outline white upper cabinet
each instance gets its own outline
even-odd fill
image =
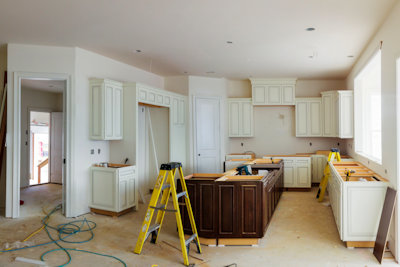
[[[123,88],[122,83],[106,79],[90,79],[90,138],[96,140],[121,140],[123,137]]]
[[[353,91],[349,90],[342,90],[338,91],[327,91],[321,93],[322,97],[323,126],[323,136],[328,137],[353,138],[354,121],[354,110]]]
[[[295,105],[295,91],[296,79],[250,79],[252,86],[252,105]]]
[[[252,137],[254,133],[253,110],[252,102],[250,98],[229,98],[228,101],[228,105],[229,111],[228,109],[229,119],[229,137]]]
[[[296,108],[295,106],[296,114],[296,137],[315,137],[322,136],[322,123],[321,98],[317,98],[296,98]]]

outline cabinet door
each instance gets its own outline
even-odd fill
[[[266,103],[266,90],[265,86],[261,86],[257,85],[252,87],[252,97],[253,105],[265,105]]]
[[[119,184],[119,206],[118,211],[120,211],[124,210],[128,208],[129,199],[129,195],[128,188],[129,190],[128,180],[126,179],[120,179]]]
[[[309,171],[309,167],[307,166],[297,166],[296,175],[296,187],[310,187]]]
[[[295,187],[295,172],[296,174],[295,165],[293,164],[286,164],[285,162],[284,167],[284,187],[286,188]]]
[[[237,219],[238,217],[237,213],[239,209],[237,203],[237,187],[233,184],[225,184],[223,185],[217,185],[219,198],[218,207],[218,211],[219,217],[218,215],[219,222],[218,231],[218,235],[222,237],[226,236],[227,237],[231,237],[238,234],[238,223]]]
[[[279,86],[268,86],[267,89],[268,94],[267,95],[267,104],[270,105],[281,105],[282,101],[281,100],[281,87]]]
[[[241,104],[242,106],[241,111],[242,109],[241,116],[242,114],[241,123],[242,127],[241,128],[241,136],[245,136],[248,137],[253,136],[253,107],[250,101],[246,102],[242,102]]]
[[[240,102],[236,102],[230,101],[229,104],[229,137],[236,137],[240,135],[240,124],[239,120],[240,116]]]
[[[114,118],[114,90],[113,86],[106,84],[105,85],[105,112],[104,110],[105,118],[105,139],[108,140],[113,138],[114,134],[113,120]]]
[[[353,121],[354,117],[353,115],[354,111],[353,105],[353,92],[348,92],[350,93],[345,92],[347,93],[340,93],[339,96],[340,97],[339,102],[339,116],[338,120],[339,136],[337,137],[344,138],[353,138],[353,131],[354,125]]]
[[[198,210],[196,226],[198,231],[199,235],[203,237],[214,237],[216,232],[216,225],[217,227],[215,212],[215,205],[216,201],[214,185],[216,183],[213,181],[206,181],[197,184],[196,192],[197,196],[197,202],[199,206]]]
[[[120,87],[114,87],[113,96],[113,109],[112,107],[113,113],[113,139],[122,139],[123,135],[123,89]]]
[[[257,185],[251,184],[239,184],[239,198],[238,196],[239,206],[238,204],[240,214],[239,215],[239,234],[243,236],[243,237],[247,237],[256,236],[259,231],[260,231],[259,226],[260,220],[259,216],[261,216],[258,211],[260,210],[260,198],[259,189]]]
[[[308,128],[309,132],[309,136],[322,136],[321,114],[321,101],[315,100],[309,102],[309,126]]]
[[[104,122],[104,111],[105,113],[103,102],[104,101],[103,96],[103,90],[101,85],[96,84],[96,85],[91,86],[91,111],[91,117],[90,134],[92,139],[103,139],[104,129],[103,130],[104,125],[103,120]]]
[[[333,101],[332,97],[334,97],[330,94],[326,94],[322,96],[323,116],[323,136],[332,137],[334,136],[334,132],[333,125],[334,121],[333,120]]]
[[[295,90],[294,86],[283,86],[281,87],[282,97],[282,105],[294,105],[295,103]]]
[[[308,126],[308,103],[305,101],[298,101],[297,100],[295,109],[296,115],[296,136],[300,137],[303,136],[307,136],[308,134],[308,130],[307,132]]]

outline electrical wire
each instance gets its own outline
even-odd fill
[[[4,253],[43,246],[51,244],[54,244],[58,246],[58,248],[46,251],[40,257],[43,262],[46,255],[58,251],[63,251],[66,255],[68,259],[64,264],[57,266],[62,267],[67,265],[72,262],[72,257],[69,251],[74,251],[87,253],[110,258],[114,259],[118,261],[125,267],[127,266],[125,262],[117,257],[114,256],[81,249],[67,248],[63,247],[60,243],[62,242],[67,243],[80,244],[85,243],[91,241],[94,237],[93,230],[97,227],[96,223],[85,218],[61,224],[54,226],[48,224],[51,216],[57,211],[61,209],[61,204],[59,204],[44,217],[41,222],[42,226],[27,237],[22,241],[24,242],[28,240],[32,237],[40,232],[40,231],[45,230],[46,233],[51,241],[35,245],[18,248],[11,248],[0,251],[0,253]],[[85,233],[83,232],[87,232],[90,234],[88,238],[81,240],[68,240],[68,238],[72,237],[80,233]],[[54,238],[50,232],[49,229],[57,232],[57,237],[59,238]]]

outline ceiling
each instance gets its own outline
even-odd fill
[[[397,1],[393,0],[240,0],[208,0],[198,1],[176,0],[71,0],[65,1],[43,0],[1,0],[0,9],[0,44],[9,43],[18,43],[69,46],[76,46],[90,50],[163,76],[176,75],[195,75],[241,79],[251,77],[297,77],[305,79],[328,78],[345,78],[369,40],[379,27]],[[315,31],[305,31],[310,27],[315,27]]]
[[[58,80],[38,79],[22,79],[21,84],[21,88],[35,90],[50,92],[55,93],[61,93],[65,90],[66,82],[62,80]]]

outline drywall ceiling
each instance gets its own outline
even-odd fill
[[[78,46],[158,74],[164,76],[185,74],[234,78],[261,77],[338,78],[344,78],[369,40],[379,27],[397,1],[393,0],[240,0],[205,0],[201,1],[171,0],[164,1],[146,0],[139,1],[131,0],[71,0],[65,1],[43,0],[2,0],[0,6],[0,44],[9,43],[20,43],[67,46]],[[315,27],[315,31],[304,31],[310,27]]]
[[[45,91],[47,92],[58,93],[62,93],[64,90],[66,85],[65,81],[61,80],[53,80],[33,79],[22,79],[21,84],[21,88],[33,90]]]

